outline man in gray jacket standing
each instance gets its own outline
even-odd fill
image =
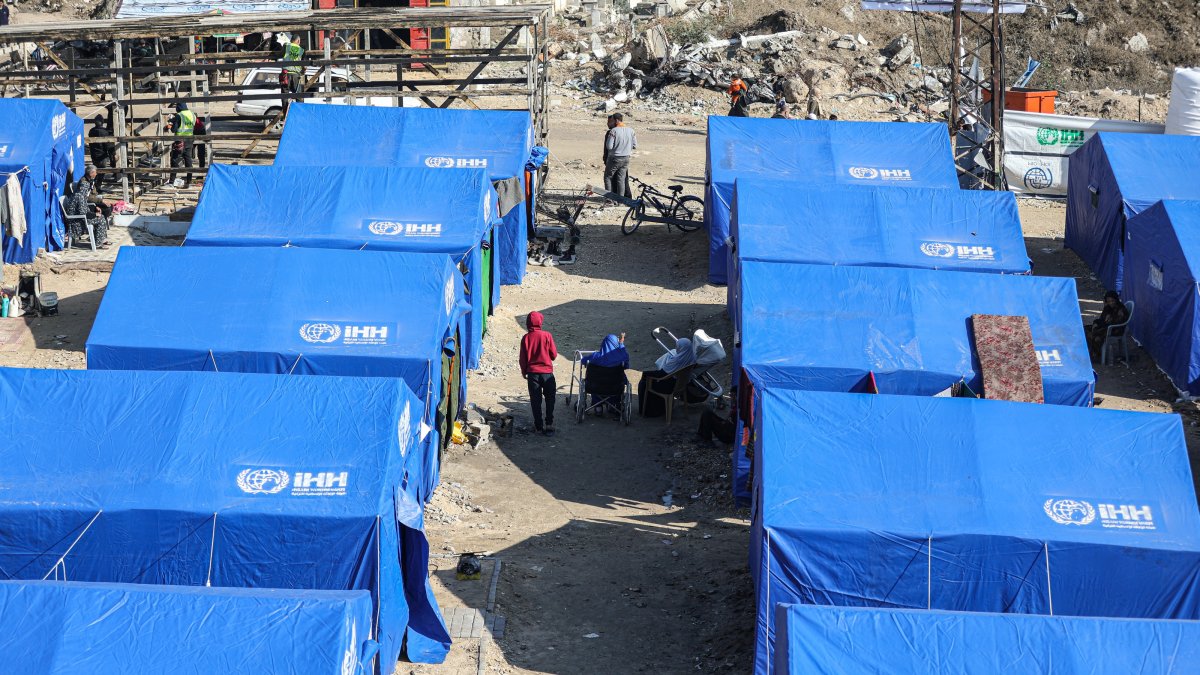
[[[624,124],[624,116],[620,113],[614,113],[608,119],[608,128],[604,143],[604,182],[605,190],[629,198],[633,197],[628,182],[628,169],[630,158],[637,145],[635,132]]]

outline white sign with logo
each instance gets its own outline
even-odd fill
[[[10,146],[7,144],[0,144],[0,159],[8,156]]]
[[[909,169],[850,166],[847,171],[850,177],[857,180],[872,181],[912,181],[911,171]]]
[[[291,473],[283,469],[261,468],[249,468],[239,472],[236,477],[236,485],[244,493],[254,495],[273,495],[285,492],[290,487],[290,496],[343,496],[347,493],[349,481],[349,471],[299,471]]]
[[[1099,502],[1095,504],[1087,500],[1068,498],[1049,498],[1043,502],[1043,512],[1053,521],[1061,525],[1083,527],[1096,525],[1108,529],[1135,530],[1156,530],[1153,505]]]
[[[57,140],[63,137],[66,132],[67,121],[66,112],[56,115],[52,120],[52,137]]]
[[[1064,363],[1063,358],[1063,350],[1058,347],[1039,347],[1035,346],[1035,352],[1038,362],[1040,368],[1055,367],[1063,367]]]
[[[345,345],[387,345],[392,331],[390,325],[376,324],[347,324],[328,322],[308,322],[301,325],[298,330],[300,338],[309,344],[320,345],[340,344]]]
[[[444,226],[440,223],[418,223],[381,220],[370,220],[365,222],[366,229],[373,234],[385,237],[440,237]]]

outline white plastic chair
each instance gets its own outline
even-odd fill
[[[1135,309],[1135,301],[1130,301],[1125,303],[1127,318],[1125,322],[1108,326],[1106,332],[1101,353],[1101,363],[1107,365],[1115,365],[1115,347],[1110,353],[1110,343],[1114,342],[1120,345],[1124,361],[1127,367],[1129,366],[1128,336],[1129,332],[1128,327],[1133,317]],[[1119,335],[1114,335],[1115,329],[1122,329]],[[1108,362],[1111,354],[1113,363]]]
[[[97,250],[95,240],[94,230],[89,220],[86,215],[73,215],[69,214],[65,206],[65,195],[60,195],[58,199],[63,217],[66,225],[67,235],[66,249],[72,248],[72,240],[71,235],[72,229],[70,226],[73,221],[81,221],[88,232],[90,248],[94,252]]]

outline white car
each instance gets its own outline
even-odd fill
[[[304,103],[359,105],[382,107],[395,107],[395,101],[392,96],[356,96],[336,95],[354,86],[365,81],[344,68],[332,68],[329,73],[332,89],[331,96],[302,99]],[[257,95],[278,94],[280,90],[279,79],[280,67],[262,67],[251,69],[243,81],[241,95]],[[273,118],[282,111],[282,100],[278,98],[255,98],[247,100],[240,100],[235,103],[233,109],[236,115],[258,118]],[[317,91],[324,91],[326,79],[323,72],[317,79],[314,86]],[[306,79],[317,75],[319,68],[309,67],[306,71]]]

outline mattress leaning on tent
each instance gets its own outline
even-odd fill
[[[40,249],[51,251],[61,250],[66,245],[66,231],[59,201],[72,171],[75,178],[81,177],[84,165],[82,120],[58,101],[0,98],[0,245],[3,249],[3,263],[31,263]],[[7,190],[8,181],[13,181],[13,190]]]
[[[1006,614],[780,605],[775,609],[779,636],[773,672],[777,675],[807,675],[811,673],[925,675],[933,670],[949,673],[1041,673],[1045,672],[1151,674],[1186,673],[1200,662],[1200,622],[1039,616]]]
[[[172,370],[401,378],[424,403],[416,421],[433,431],[425,440],[436,448],[448,441],[450,428],[464,403],[466,381],[455,339],[465,332],[462,319],[467,309],[461,286],[462,278],[444,255],[290,248],[125,247],[120,251],[86,345],[89,370]]]
[[[1028,274],[1030,267],[1014,194],[1007,192],[924,188],[898,189],[852,186],[813,186],[790,181],[750,178],[736,181],[730,217],[728,277],[729,307],[736,306],[739,260],[887,267],[905,267],[998,273]]]
[[[1064,245],[1077,253],[1108,290],[1122,290],[1122,255],[1127,220],[1160,200],[1169,199],[1200,199],[1200,137],[1100,132],[1071,155],[1069,162],[1068,200]]]
[[[462,110],[419,108],[380,108],[357,106],[299,104],[291,106],[274,162],[279,166],[310,165],[357,165],[383,167],[427,168],[437,173],[452,173],[456,170],[483,169],[502,192],[501,209],[503,224],[499,229],[499,276],[501,284],[519,284],[523,280],[526,264],[528,231],[535,211],[536,171],[527,171],[527,165],[533,158],[533,125],[528,111]]]
[[[4,654],[6,671],[28,675],[62,675],[84,672],[126,675],[196,672],[219,673],[243,672],[270,675],[337,675],[374,672],[373,660],[377,645],[372,639],[372,602],[368,591],[335,591],[221,588],[43,581],[0,581],[0,654]]]
[[[764,673],[773,656],[775,606],[790,603],[1012,613],[1193,620],[1200,618],[1200,521],[1181,421],[1174,415],[961,399],[775,390],[764,393],[757,412],[751,563],[757,598],[756,672]]]
[[[709,236],[709,282],[725,284],[728,275],[726,242],[735,180],[753,177],[775,178],[812,186],[847,185],[890,187],[958,188],[959,184],[945,125],[917,123],[837,122],[710,116],[708,121],[705,218]]]
[[[1163,201],[1145,210],[1128,221],[1125,248],[1125,279],[1123,299],[1133,303],[1130,334],[1151,356],[1183,396],[1200,395],[1200,282],[1200,201]]]
[[[11,578],[198,586],[371,591],[376,629],[370,637],[381,644],[381,663],[394,663],[404,645],[409,660],[440,663],[451,643],[434,600],[427,573],[429,551],[422,525],[429,449],[418,441],[422,403],[398,378],[284,377],[235,373],[115,372],[0,369],[0,405],[10,412],[0,426],[5,438],[0,459],[7,468],[0,513],[6,531],[0,541],[0,566]]]
[[[488,316],[499,302],[500,290],[495,255],[496,196],[483,171],[434,172],[420,169],[386,169],[361,167],[252,166],[213,165],[211,169],[186,240],[187,246],[277,246],[448,254],[465,273],[472,312],[467,317],[466,355],[468,368],[478,368]],[[292,195],[285,199],[264,198],[264,195]]]

